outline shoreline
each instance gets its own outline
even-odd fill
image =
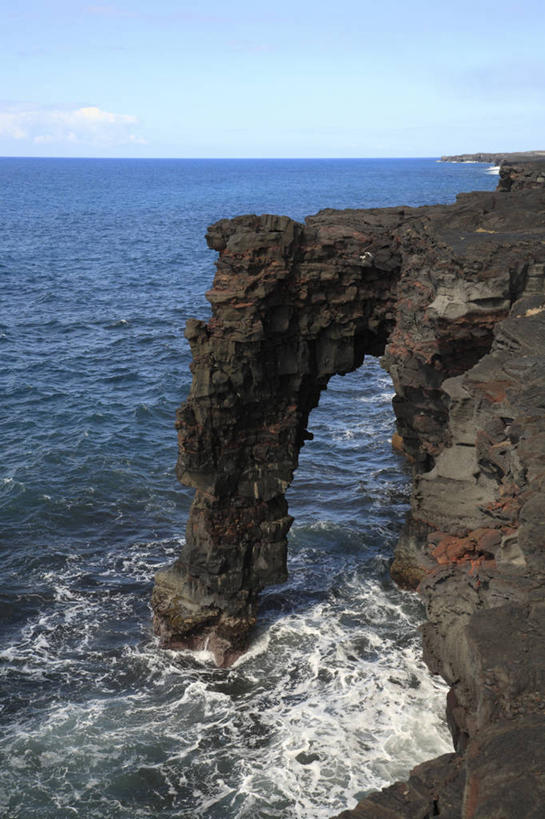
[[[536,151],[517,152],[475,153],[441,156],[440,161],[451,163],[482,163],[498,165],[505,163],[512,163],[540,161],[545,160],[545,151]]]
[[[219,253],[216,278],[208,296],[213,312],[209,323],[189,319],[185,330],[193,353],[193,386],[178,415],[180,481],[197,489],[188,524],[186,548],[173,566],[157,573],[152,602],[156,629],[166,647],[209,648],[220,666],[228,666],[245,652],[255,620],[259,590],[286,577],[286,536],[292,522],[284,495],[293,475],[311,411],[332,375],[358,369],[366,353],[380,356],[394,383],[397,444],[414,467],[411,512],[396,551],[391,575],[402,588],[418,589],[426,604],[428,620],[423,632],[424,658],[432,674],[440,674],[451,687],[447,700],[447,719],[456,750],[415,768],[407,783],[397,783],[338,815],[344,819],[367,817],[455,817],[540,816],[545,805],[545,763],[542,737],[545,726],[545,553],[545,524],[540,511],[545,503],[545,369],[541,356],[545,333],[545,162],[502,165],[497,192],[460,194],[453,205],[347,211],[324,210],[300,223],[281,216],[243,216],[222,220],[208,228],[208,245]]]

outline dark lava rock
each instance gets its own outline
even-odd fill
[[[157,574],[152,600],[156,630],[166,647],[210,648],[220,665],[228,665],[246,649],[262,587],[286,579],[286,536],[292,522],[285,496],[306,439],[308,417],[332,375],[359,368],[365,354],[380,355],[395,387],[396,447],[413,463],[414,481],[410,515],[396,551],[391,575],[401,586],[420,590],[428,612],[423,637],[425,662],[451,686],[446,709],[456,752],[416,767],[409,779],[368,797],[342,817],[512,817],[545,815],[543,741],[545,707],[545,363],[545,195],[543,162],[503,168],[498,192],[463,194],[450,206],[319,212],[301,224],[280,216],[242,216],[210,226],[207,241],[219,254],[215,282],[207,296],[213,308],[210,322],[189,321],[185,330],[193,353],[193,382],[189,398],[178,411],[179,479],[196,490],[187,528],[186,545],[175,565]]]
[[[447,162],[475,162],[492,163],[498,165],[502,163],[509,163],[516,162],[526,164],[535,161],[541,161],[545,160],[545,151],[528,151],[524,152],[502,152],[490,153],[490,152],[455,155],[449,156],[442,156],[440,161]]]

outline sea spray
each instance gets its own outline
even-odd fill
[[[496,180],[481,166],[441,165],[432,160],[182,161],[0,160],[3,181],[1,274],[5,306],[0,333],[3,354],[0,497],[3,526],[1,668],[0,813],[10,818],[119,817],[327,817],[354,803],[357,795],[404,775],[417,762],[451,748],[443,719],[445,689],[421,664],[418,625],[423,615],[417,596],[398,591],[389,580],[388,565],[407,505],[408,474],[388,443],[392,433],[391,384],[376,362],[369,359],[358,373],[333,380],[309,422],[316,439],[305,446],[288,500],[296,521],[290,534],[289,582],[263,592],[259,622],[250,651],[226,672],[216,669],[205,655],[164,652],[151,632],[149,599],[154,571],[172,562],[179,553],[192,494],[176,483],[174,412],[189,390],[189,353],[182,331],[187,317],[209,315],[204,295],[212,282],[214,257],[202,238],[209,223],[244,212],[286,213],[298,219],[323,207],[366,207],[451,201],[458,191],[494,187]]]

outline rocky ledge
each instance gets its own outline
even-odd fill
[[[522,163],[545,160],[545,151],[527,151],[523,152],[478,153],[442,156],[440,161],[447,162],[476,162],[491,163],[497,165],[504,163],[522,162]]]
[[[323,211],[300,224],[281,216],[247,216],[221,221],[209,228],[208,244],[219,253],[215,282],[208,294],[213,316],[208,323],[190,320],[185,331],[193,352],[193,382],[189,398],[178,412],[179,478],[197,490],[187,526],[187,543],[175,565],[157,574],[153,597],[155,627],[166,647],[210,648],[220,665],[228,665],[245,650],[256,615],[259,590],[286,577],[286,536],[292,521],[284,498],[307,433],[307,419],[331,376],[359,368],[366,353],[379,356],[392,377],[397,430],[392,444],[414,465],[412,507],[395,553],[391,575],[404,588],[417,589],[425,601],[428,619],[423,632],[424,656],[431,670],[448,681],[447,716],[453,738],[454,752],[415,768],[408,781],[371,795],[341,817],[540,817],[545,815],[545,594],[545,187],[541,186],[460,195],[454,205],[353,211]]]

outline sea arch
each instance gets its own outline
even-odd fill
[[[245,216],[222,220],[208,228],[207,244],[219,253],[215,281],[207,296],[213,310],[210,321],[188,320],[185,333],[191,347],[193,380],[190,395],[177,412],[179,447],[177,474],[182,483],[196,489],[188,521],[185,546],[175,565],[157,573],[152,600],[155,628],[165,646],[173,648],[209,648],[219,665],[229,665],[245,650],[256,615],[259,592],[266,586],[286,579],[287,534],[292,522],[285,496],[298,464],[299,450],[311,435],[307,429],[309,415],[332,376],[359,369],[366,355],[382,356],[394,383],[399,445],[419,471],[428,470],[444,444],[448,411],[440,386],[444,379],[472,366],[490,347],[494,322],[510,305],[494,300],[490,321],[481,309],[477,321],[463,319],[457,278],[464,274],[452,261],[453,298],[437,293],[434,265],[450,263],[443,244],[432,236],[441,208],[389,209],[360,211],[323,211],[300,224],[284,216]],[[418,582],[420,570],[409,565],[405,554],[395,577],[410,586]],[[479,288],[468,297],[483,301]],[[455,355],[449,355],[454,336]]]

